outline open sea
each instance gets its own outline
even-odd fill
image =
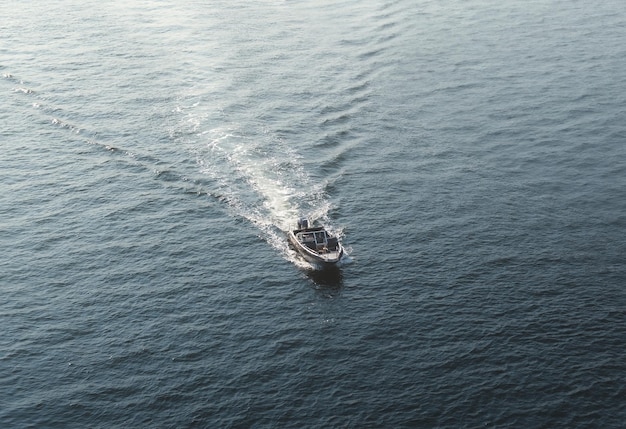
[[[623,0],[402,0],[358,1],[220,0],[2,1],[0,25],[0,428],[623,428],[626,422],[626,11]],[[337,270],[317,271],[289,248],[285,234],[301,214],[320,221],[340,237],[348,253]]]

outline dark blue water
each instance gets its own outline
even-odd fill
[[[619,1],[522,1],[256,2],[66,2],[36,4],[8,1],[0,21],[0,188],[0,428],[229,427],[620,428],[626,419],[626,290],[626,10]],[[337,271],[316,271],[290,250],[284,233],[300,214],[316,218],[341,237],[349,255]]]

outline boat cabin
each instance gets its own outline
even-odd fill
[[[337,250],[338,246],[338,239],[329,235],[322,227],[317,228],[307,228],[295,234],[298,241],[307,247],[319,253],[323,253]]]

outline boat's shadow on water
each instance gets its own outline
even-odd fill
[[[343,275],[340,268],[329,268],[321,270],[310,270],[306,272],[307,277],[313,281],[316,290],[326,296],[330,297],[334,297],[340,294],[340,292],[343,286]]]

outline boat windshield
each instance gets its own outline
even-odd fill
[[[315,232],[315,240],[317,244],[324,244],[326,241],[326,235],[325,231]]]
[[[327,235],[325,231],[319,231],[315,232],[309,232],[299,233],[298,236],[299,241],[306,243],[314,243],[318,245],[323,245],[327,244]]]

